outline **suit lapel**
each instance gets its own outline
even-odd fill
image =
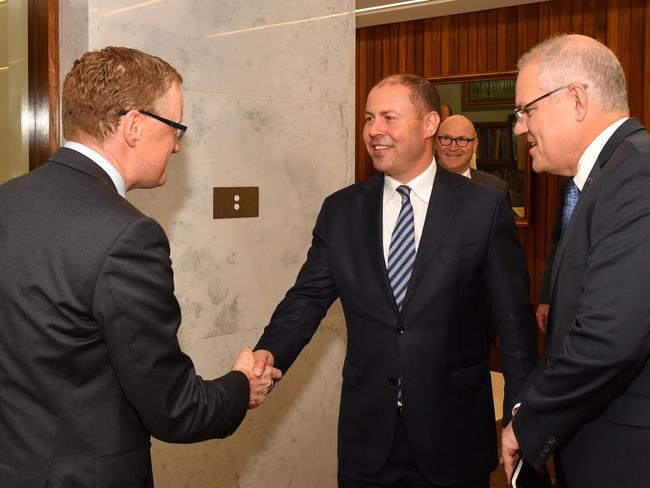
[[[463,176],[459,178],[438,166],[430,198],[426,217],[412,273],[403,306],[403,310],[407,307],[408,303],[418,287],[421,280],[429,268],[428,264],[436,253],[451,221],[462,199],[460,192],[455,192],[465,181]]]
[[[383,250],[383,229],[382,225],[383,211],[383,195],[384,179],[383,175],[377,175],[363,182],[356,197],[357,210],[359,214],[359,220],[362,233],[365,239],[365,244],[372,269],[376,272],[378,282],[385,293],[386,297],[396,310],[397,309],[388,278]]]
[[[596,185],[600,178],[602,169],[609,160],[614,151],[621,143],[626,138],[635,132],[645,129],[636,118],[630,118],[621,125],[613,134],[606,143],[600,153],[586,181],[574,210],[573,215],[567,227],[561,235],[552,265],[552,270],[549,294],[552,298],[559,270],[559,265],[562,261],[570,237],[574,228],[576,222],[580,217],[583,209],[587,204],[590,198],[593,198],[597,189]]]

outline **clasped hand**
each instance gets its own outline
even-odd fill
[[[276,381],[280,380],[282,376],[282,372],[278,369],[273,367],[274,360],[273,356],[269,351],[261,350],[253,352],[248,348],[242,348],[233,366],[232,370],[236,370],[245,374],[249,381],[250,390],[249,403],[249,408],[254,408],[263,403],[267,396],[271,391]]]

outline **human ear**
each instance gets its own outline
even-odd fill
[[[143,126],[143,116],[136,110],[131,110],[121,118],[121,122],[119,128],[122,136],[129,147],[135,147],[142,136]]]

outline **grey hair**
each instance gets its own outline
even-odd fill
[[[539,87],[544,90],[549,90],[575,83],[579,83],[586,86],[602,111],[606,112],[618,110],[629,112],[625,76],[620,63],[616,56],[607,46],[596,40],[586,36],[561,34],[552,37],[539,44],[519,59],[518,66],[520,71],[533,61],[539,61]]]

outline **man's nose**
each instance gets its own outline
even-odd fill
[[[515,136],[518,136],[524,134],[528,131],[526,124],[519,120],[516,120],[513,131],[514,131]]]

